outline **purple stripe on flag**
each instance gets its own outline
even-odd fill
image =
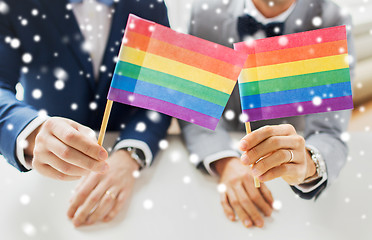
[[[345,110],[348,109],[353,109],[353,105],[352,96],[348,96],[340,97],[328,99],[323,99],[321,104],[318,106],[314,105],[312,101],[303,102],[288,104],[266,107],[251,109],[243,110],[243,114],[247,114],[249,122],[269,119],[280,118],[302,115],[325,112]]]
[[[212,130],[215,130],[216,127],[219,121],[220,120],[184,107],[183,107],[164,101],[139,94],[126,91],[114,88],[111,87],[108,95],[108,99],[114,101],[138,107],[152,110],[156,111],[193,123]]]

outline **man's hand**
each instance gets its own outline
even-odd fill
[[[262,182],[269,181],[281,177],[290,185],[297,185],[303,183],[305,179],[316,174],[316,167],[311,158],[310,154],[305,147],[305,141],[303,137],[297,134],[293,126],[285,123],[284,125],[266,126],[255,131],[249,134],[242,139],[240,143],[241,150],[246,152],[242,155],[241,159],[244,165],[249,165],[253,164],[252,169],[252,174]]]
[[[108,166],[105,161],[109,155],[104,148],[98,145],[92,130],[73,121],[65,118],[52,117],[44,123],[27,138],[29,144],[24,153],[32,158],[32,167],[42,174],[48,177],[61,180],[75,180],[92,172],[104,172],[108,170]]]
[[[242,222],[244,226],[248,228],[254,226],[263,227],[264,221],[262,214],[266,216],[270,216],[272,212],[273,208],[272,209],[273,198],[268,188],[263,183],[259,189],[255,188],[253,178],[249,173],[249,168],[241,164],[240,160],[237,158],[226,158],[216,162],[214,166],[220,177],[220,184],[224,184],[226,187],[226,191],[221,194],[221,203],[226,215],[231,221],[235,221],[235,213]]]
[[[135,180],[133,176],[133,172],[139,169],[138,163],[132,159],[127,151],[119,150],[111,155],[107,161],[110,167],[109,171],[104,174],[91,173],[82,180],[78,186],[71,201],[67,214],[68,216],[76,227],[87,225],[91,225],[99,221],[107,222],[112,220],[120,211],[123,207],[126,201],[130,196]]]

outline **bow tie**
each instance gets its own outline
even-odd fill
[[[284,23],[280,22],[273,22],[266,25],[260,23],[254,18],[248,15],[245,15],[238,18],[238,32],[241,39],[241,40],[245,40],[243,39],[248,36],[253,36],[257,31],[262,30],[266,33],[266,37],[270,37],[279,36],[283,34],[284,30]]]
[[[114,2],[114,0],[96,0],[96,1],[106,5],[108,6],[112,6]],[[72,3],[82,3],[83,0],[69,0],[71,4]]]

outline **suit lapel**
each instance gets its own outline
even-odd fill
[[[121,45],[124,32],[122,31],[125,29],[127,20],[129,14],[129,10],[126,6],[126,0],[120,0],[122,1],[115,2],[114,5],[115,12],[113,16],[111,27],[104,55],[102,61],[102,65],[106,67],[107,71],[102,73],[100,72],[98,84],[98,90],[106,90],[107,82],[107,77],[109,73],[113,73],[116,63],[113,58],[117,57]]]
[[[47,11],[47,17],[51,19],[56,26],[57,31],[60,33],[62,42],[66,44],[73,54],[77,60],[81,68],[86,76],[91,76],[88,79],[92,88],[93,88],[95,83],[92,63],[87,59],[91,57],[89,54],[82,50],[82,45],[84,42],[84,38],[80,30],[75,16],[72,11],[67,9],[66,6],[68,2],[67,0],[39,0],[45,7]],[[70,16],[66,19],[66,15]]]

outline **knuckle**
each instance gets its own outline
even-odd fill
[[[271,126],[267,126],[263,127],[263,130],[266,135],[272,135],[273,131],[273,127]]]
[[[100,198],[96,195],[92,196],[92,198],[90,199],[90,203],[93,204],[94,204],[100,200]]]
[[[232,201],[230,202],[233,207],[235,207],[239,205],[239,201],[235,199],[234,200],[230,200]]]
[[[77,136],[73,131],[69,130],[70,131],[66,131],[64,134],[63,139],[68,142],[70,142],[74,140]]]
[[[259,154],[259,153],[256,147],[252,148],[248,153],[248,159],[250,157],[255,159],[258,158]]]
[[[253,193],[255,194],[252,194],[251,198],[253,202],[259,202],[260,198],[258,194],[257,193]]]
[[[281,144],[281,139],[277,137],[274,137],[270,138],[270,144],[274,146],[280,146]]]
[[[71,167],[68,165],[66,164],[62,166],[61,169],[62,172],[67,174],[68,173],[71,171]]]
[[[71,148],[70,148],[66,146],[67,147],[64,147],[61,151],[60,156],[65,159],[70,157],[71,156],[71,152],[72,152]]]
[[[49,119],[46,121],[45,122],[43,125],[43,128],[50,130],[54,128],[55,124],[53,120],[54,119]]]
[[[288,124],[284,124],[284,126],[287,130],[288,128],[288,131],[292,133],[297,131],[295,129],[293,126],[294,125]]]
[[[246,197],[245,197],[241,199],[240,202],[241,205],[248,205],[250,202],[248,198]]]

